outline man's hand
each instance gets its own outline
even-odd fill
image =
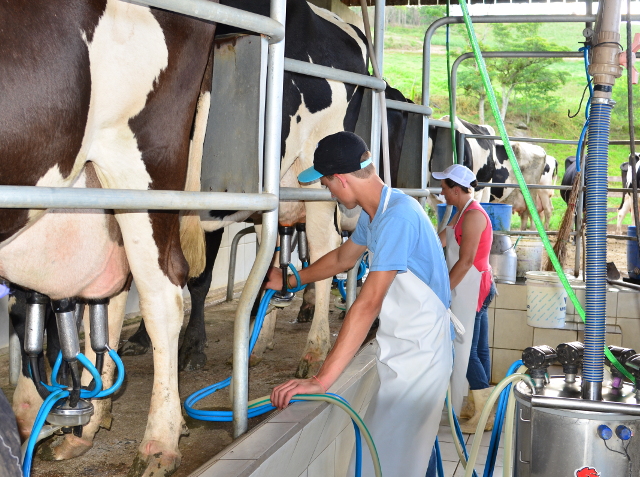
[[[294,379],[278,386],[273,389],[271,395],[271,401],[273,405],[279,409],[283,409],[287,407],[293,396],[297,394],[323,394],[325,391],[319,383],[315,379],[312,378],[308,379]]]
[[[280,268],[270,267],[265,278],[265,288],[270,289],[277,290],[281,290],[283,285],[282,271]]]

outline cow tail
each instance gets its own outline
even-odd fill
[[[195,116],[190,147],[185,191],[197,192],[201,190],[201,173],[204,141],[211,99],[210,89],[211,81],[213,48],[212,50],[202,83]],[[189,265],[189,278],[200,276],[204,270],[206,262],[206,250],[204,232],[200,219],[199,211],[186,211],[182,217],[180,227],[180,240],[183,253]]]

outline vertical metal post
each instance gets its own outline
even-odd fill
[[[354,302],[356,298],[357,290],[357,279],[359,267],[362,259],[361,257],[356,263],[354,267],[347,272],[346,293],[346,310],[348,311]]]
[[[239,242],[243,236],[251,233],[255,233],[255,227],[247,227],[236,234],[232,241],[230,249],[230,253],[228,275],[227,286],[226,301],[229,302],[233,300],[233,292],[235,283],[235,275],[237,256],[237,251]]]
[[[380,154],[381,132],[381,116],[380,101],[378,95],[379,93],[374,92],[371,96],[372,104],[371,140],[370,147],[373,162],[378,172],[380,172]],[[383,70],[384,29],[385,27],[385,11],[384,13],[385,4],[384,0],[376,0],[374,26],[374,53],[376,57],[381,75]]]
[[[21,350],[19,338],[13,327],[11,322],[9,322],[9,381],[12,386],[16,386],[18,381],[21,369]]]
[[[248,351],[250,327],[250,312],[271,260],[276,243],[278,223],[278,209],[263,213],[262,244],[242,293],[237,309],[234,330],[233,371],[233,434],[236,438],[245,433],[248,427]],[[268,50],[267,85],[265,116],[264,181],[263,192],[279,195],[280,170],[281,154],[282,104],[283,96],[282,92],[284,71],[284,39],[277,43],[270,44]],[[286,0],[271,0],[271,18],[284,25],[286,24]]]
[[[466,137],[465,133],[460,132],[459,135],[459,139],[457,145],[457,163],[460,164],[464,164],[464,145]],[[452,122],[452,127],[455,123]]]

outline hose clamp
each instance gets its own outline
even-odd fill
[[[608,98],[597,97],[593,97],[591,100],[591,104],[605,104],[612,107],[617,103],[613,100]]]

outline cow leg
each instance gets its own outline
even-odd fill
[[[67,434],[50,445],[50,452],[44,452],[44,456],[49,456],[54,460],[65,460],[82,455],[92,447],[94,437],[101,427],[109,430],[111,426],[111,397],[91,400],[94,407],[94,413],[90,421],[83,429],[82,437],[78,437],[72,434]],[[128,291],[124,291],[110,299],[108,307],[109,329],[109,346],[115,349],[120,337]],[[109,388],[115,381],[115,365],[109,356],[105,356],[104,364],[102,373],[103,389]],[[85,347],[84,354],[91,362],[95,363],[95,354],[91,347],[89,339],[85,339]],[[82,377],[82,385],[87,386],[91,383],[92,378],[88,371],[84,370]],[[85,330],[90,330],[88,306],[85,306],[84,323]]]
[[[632,200],[630,195],[626,194],[623,201],[621,208],[619,209],[617,217],[616,234],[620,235],[622,232],[622,223],[627,214],[632,211]]]
[[[147,332],[144,319],[140,321],[138,330],[121,345],[118,349],[118,354],[121,356],[137,356],[145,354],[151,346],[151,341]]]
[[[152,475],[170,475],[180,465],[181,455],[177,446],[183,425],[178,389],[177,355],[179,334],[183,315],[182,285],[186,283],[187,265],[180,249],[178,215],[173,213],[155,213],[121,212],[116,214],[122,233],[125,248],[135,282],[140,295],[140,308],[145,321],[147,330],[153,344],[154,382],[146,430],[136,458],[127,475],[131,476]]]
[[[178,367],[179,371],[186,370],[200,369],[205,365],[207,358],[204,349],[207,343],[204,316],[205,300],[211,284],[214,265],[219,250],[224,229],[220,229],[213,232],[205,232],[206,248],[206,262],[205,269],[200,276],[189,280],[187,284],[191,297],[191,311],[189,320],[184,333],[183,341],[178,354]]]
[[[303,302],[300,308],[297,319],[298,323],[306,323],[312,321],[315,311],[315,284],[309,283],[305,289],[303,295]]]
[[[306,345],[296,373],[296,377],[304,377],[315,374],[324,360],[330,348],[330,335],[328,319],[331,283],[331,278],[316,283],[316,303],[313,321],[310,328]],[[332,223],[335,204],[331,202],[306,202],[307,230],[311,262],[315,262],[321,257],[338,246],[340,242],[340,238],[334,228],[327,225]]]

